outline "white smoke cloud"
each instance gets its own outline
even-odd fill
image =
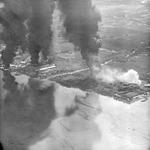
[[[0,2],[0,9],[5,7],[5,4],[2,2]]]
[[[140,85],[141,83],[141,79],[140,81],[138,72],[134,71],[136,70],[131,69],[126,72],[121,71],[117,69],[113,69],[109,67],[104,66],[100,69],[96,68],[94,69],[97,70],[95,74],[96,79],[100,79],[105,82],[112,83],[119,81],[120,82],[132,83]]]

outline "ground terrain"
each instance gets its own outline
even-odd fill
[[[125,72],[130,69],[134,69],[139,75],[142,85],[132,84],[121,82],[108,83],[101,80],[94,80],[90,77],[88,68],[82,59],[79,52],[74,51],[74,46],[63,38],[63,29],[62,24],[59,19],[59,12],[55,11],[53,28],[54,30],[53,47],[56,57],[55,62],[55,66],[44,65],[39,67],[33,67],[29,65],[30,58],[28,53],[23,54],[18,53],[11,67],[11,73],[19,84],[28,85],[30,78],[46,79],[46,84],[44,80],[44,85],[49,92],[49,98],[52,90],[49,88],[51,81],[55,81],[56,84],[59,83],[56,89],[55,98],[56,103],[55,107],[49,104],[49,100],[43,98],[44,101],[37,96],[37,101],[32,101],[27,97],[27,104],[33,107],[27,107],[22,103],[13,103],[12,101],[1,107],[1,115],[3,121],[1,131],[7,142],[12,144],[12,150],[20,150],[19,145],[24,144],[30,150],[79,150],[149,150],[150,136],[149,124],[150,122],[149,116],[150,94],[150,65],[149,61],[150,53],[150,24],[149,20],[150,14],[150,6],[148,1],[141,2],[140,0],[125,1],[121,0],[103,0],[105,1],[95,0],[97,8],[100,12],[102,16],[99,33],[102,42],[102,46],[99,50],[99,56],[102,64],[107,65],[111,68],[114,68]],[[60,116],[67,105],[71,107],[75,105],[78,109],[72,112],[70,116]],[[56,118],[52,114],[54,108],[59,112],[60,117]],[[35,100],[37,95],[33,91],[24,96],[24,98],[33,94]],[[5,94],[1,83],[0,88],[0,95]],[[3,72],[0,70],[0,80],[3,77]],[[16,98],[18,101],[18,94]],[[50,106],[51,110],[47,108]],[[78,90],[80,88],[82,92]]]

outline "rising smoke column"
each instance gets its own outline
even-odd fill
[[[17,50],[17,47],[20,46],[26,45],[28,47],[31,54],[31,62],[34,63],[38,63],[39,53],[41,50],[45,59],[46,59],[49,53],[49,48],[51,43],[52,33],[50,26],[51,26],[52,20],[52,15],[54,7],[54,1],[52,0],[5,0],[4,2],[4,6],[5,7],[0,10],[0,21],[3,25],[4,27],[4,31],[2,37],[2,38],[6,45],[6,48],[2,56],[3,61],[5,65],[5,66],[9,67],[10,63],[12,63],[14,57]],[[25,43],[26,39],[28,34],[28,43]],[[26,24],[24,23],[27,22]]]
[[[98,22],[102,20],[101,19],[99,12],[98,14],[95,9],[90,0],[59,0],[59,7],[64,16],[64,26],[66,30],[66,36],[69,40],[71,42],[77,47],[81,50],[81,54],[84,60],[85,59],[87,62],[89,58],[87,57],[91,54],[97,54],[99,49],[100,45],[97,41]]]
[[[26,29],[23,23],[24,21],[27,17],[29,13],[28,8],[27,6],[25,10],[24,7],[26,6],[24,2],[25,1],[20,1],[21,2],[17,3],[18,1],[16,0],[4,0],[6,1],[2,1],[3,6],[0,10],[0,22],[3,26],[3,31],[1,35],[1,39],[3,40],[6,45],[5,51],[2,54],[3,63],[4,63],[6,67],[9,67],[10,63],[12,63],[13,59],[14,56],[18,46],[20,45],[23,49],[23,44],[25,41]]]
[[[54,8],[54,1],[52,0],[31,0],[29,1],[32,8],[32,14],[30,19],[28,23],[29,31],[29,48],[31,55],[31,62],[34,63],[38,63],[39,56],[39,52],[42,51],[43,56],[46,60],[49,54],[51,41],[52,39],[52,32],[51,28],[52,20],[52,16]]]

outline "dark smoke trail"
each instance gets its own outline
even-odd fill
[[[4,150],[4,149],[1,142],[0,143],[0,149],[3,150]]]
[[[59,6],[64,16],[64,25],[66,29],[66,36],[69,40],[71,42],[76,46],[80,48],[83,59],[88,60],[88,56],[91,54],[98,54],[98,50],[100,46],[96,41],[98,28],[98,22],[102,20],[101,19],[100,14],[97,13],[92,5],[92,2],[89,0],[59,0]]]
[[[2,54],[3,64],[4,62],[5,66],[9,67],[10,63],[12,63],[13,59],[14,55],[15,57],[15,53],[17,50],[17,48],[20,44],[21,48],[22,46],[25,41],[26,28],[25,27],[23,23],[23,22],[26,17],[25,13],[24,11],[24,16],[22,11],[24,6],[22,3],[16,3],[16,1],[14,0],[5,0],[4,3],[4,8],[3,6],[0,10],[0,22],[3,26],[4,27],[3,32],[1,35],[1,40],[3,40],[6,45],[5,51]]]
[[[32,15],[30,19],[28,24],[29,30],[29,48],[31,55],[32,63],[37,63],[37,62],[39,58],[39,52],[42,51],[43,56],[46,60],[49,54],[50,46],[52,38],[52,32],[51,28],[52,20],[52,16],[54,8],[54,1],[52,0],[30,0],[30,5],[32,8]]]
[[[4,3],[4,8],[0,9],[0,21],[3,25],[4,27],[4,31],[2,37],[2,38],[6,45],[6,48],[3,54],[3,61],[5,65],[9,67],[10,63],[12,63],[16,51],[18,46],[22,46],[22,48],[26,49],[26,47],[28,47],[31,54],[31,59],[34,63],[38,63],[39,53],[41,51],[45,59],[46,59],[49,54],[51,41],[52,37],[51,25],[52,21],[52,15],[54,8],[54,1],[52,0],[5,0]],[[26,36],[28,32],[28,43],[26,43]],[[25,26],[25,21],[29,22]],[[24,48],[24,45],[29,45],[27,46]]]

